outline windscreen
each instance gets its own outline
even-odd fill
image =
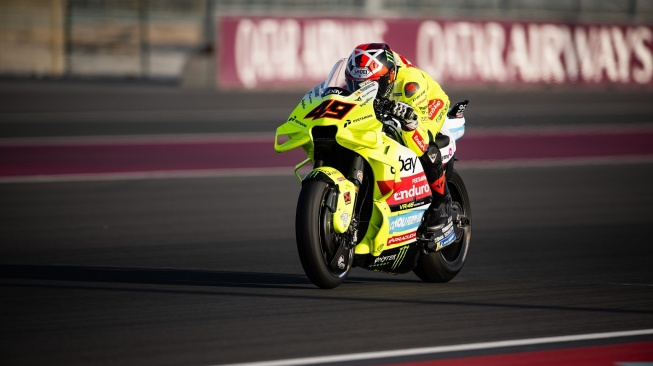
[[[345,78],[345,71],[347,58],[341,58],[335,63],[330,72],[326,80],[325,79],[324,89],[331,87],[335,87],[344,88],[346,79]]]

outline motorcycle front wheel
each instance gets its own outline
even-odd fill
[[[469,224],[464,230],[462,235],[453,243],[437,252],[431,252],[420,257],[413,272],[422,280],[426,282],[447,282],[453,279],[460,271],[465,263],[471,239],[471,230],[472,226],[471,207],[467,190],[462,178],[455,169],[446,182],[452,197],[452,203],[453,209],[465,215],[469,220]]]
[[[295,227],[298,252],[303,269],[310,281],[318,287],[325,289],[334,288],[342,284],[350,271],[354,253],[352,248],[345,250],[341,249],[342,235],[334,232],[332,223],[333,215],[328,206],[328,202],[336,202],[337,194],[335,186],[321,181],[307,181],[303,183],[298,202],[296,213],[296,223]]]

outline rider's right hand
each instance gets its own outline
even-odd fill
[[[405,130],[411,131],[416,129],[418,124],[417,116],[413,108],[409,105],[405,103],[401,102],[394,102],[391,113],[402,120],[402,128]]]

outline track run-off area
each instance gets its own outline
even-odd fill
[[[11,182],[116,179],[191,177],[286,174],[295,165],[306,158],[300,150],[277,155],[272,148],[274,136],[254,133],[214,135],[111,137],[12,139],[0,143],[0,182]],[[643,162],[653,162],[653,127],[639,125],[617,130],[605,127],[589,126],[582,128],[486,130],[467,134],[458,144],[458,157],[466,168],[494,168],[498,167]]]

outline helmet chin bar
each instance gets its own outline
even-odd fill
[[[346,77],[346,87],[349,92],[353,92],[359,89],[359,85],[364,82],[370,80],[375,81],[379,84],[379,88],[376,97],[380,97],[388,99],[390,98],[392,92],[395,79],[395,75],[394,71],[393,71],[379,78],[357,79],[359,80]]]

